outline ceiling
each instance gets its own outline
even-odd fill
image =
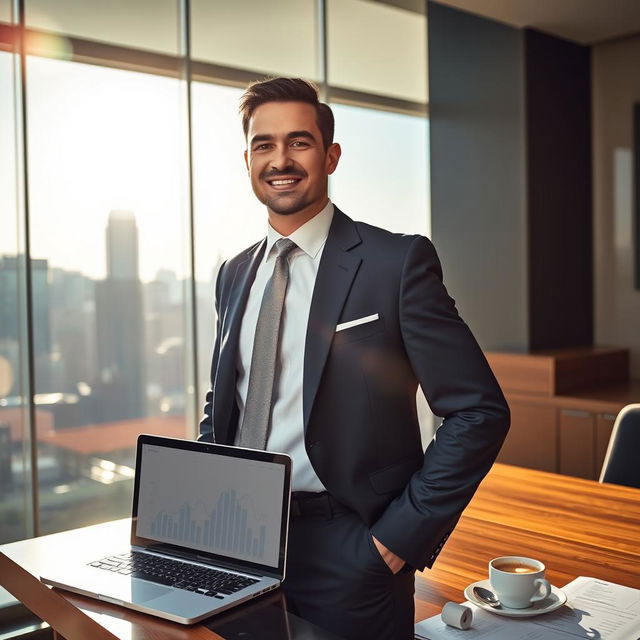
[[[460,9],[517,27],[532,27],[553,35],[587,45],[640,33],[640,0],[436,0],[441,4]]]

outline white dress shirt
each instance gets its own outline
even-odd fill
[[[319,264],[333,217],[333,205],[329,201],[324,209],[288,237],[298,246],[289,256],[290,275],[283,310],[280,339],[280,368],[274,391],[271,426],[266,450],[287,453],[293,460],[292,481],[292,491],[325,491],[324,487],[311,465],[304,444],[303,413],[303,377],[304,351],[311,301]],[[237,365],[238,371],[236,394],[240,412],[238,425],[242,425],[248,386],[253,345],[259,311],[266,283],[273,273],[276,253],[274,247],[276,241],[283,237],[269,225],[265,255],[257,270],[242,321]]]

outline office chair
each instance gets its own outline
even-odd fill
[[[624,407],[617,416],[609,442],[599,481],[640,488],[640,404],[631,404]]]

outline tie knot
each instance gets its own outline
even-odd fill
[[[275,245],[277,253],[277,257],[282,257],[286,258],[294,249],[298,248],[294,242],[288,238],[282,238],[275,242]]]

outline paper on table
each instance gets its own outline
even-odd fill
[[[473,610],[473,621],[471,629],[464,631],[445,626],[438,615],[416,624],[415,629],[416,638],[432,640],[574,640],[579,637],[588,640],[640,640],[640,590],[622,586],[593,578],[579,577],[562,588],[567,596],[567,604],[555,612],[528,619],[513,619],[489,613],[469,602],[464,603]]]
[[[567,596],[567,605],[548,617],[541,616],[535,620],[537,624],[583,638],[609,640],[640,640],[640,590],[596,579],[581,576],[562,588]]]
[[[420,622],[415,625],[415,637],[421,640],[566,640],[570,638],[575,640],[575,636],[571,636],[564,632],[556,632],[542,627],[530,621],[532,619],[514,619],[502,617],[488,612],[469,602],[464,602],[465,606],[469,606],[473,612],[473,620],[471,628],[467,630],[461,630],[445,625],[439,615]]]

